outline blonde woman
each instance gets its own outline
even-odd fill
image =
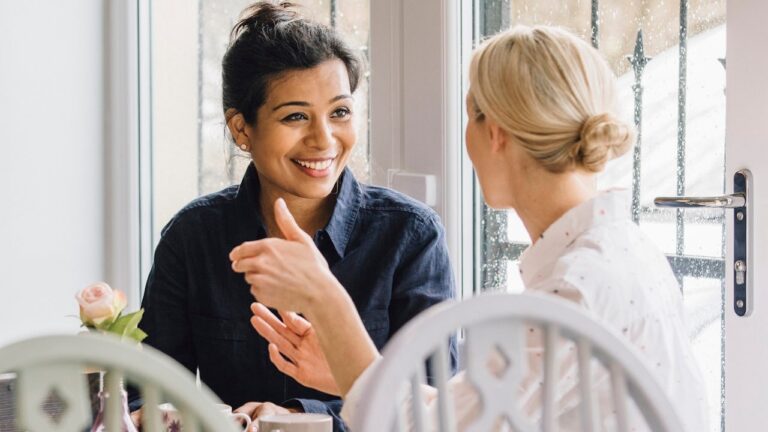
[[[488,40],[475,51],[470,68],[470,88],[466,101],[469,120],[466,129],[467,150],[478,175],[484,196],[490,207],[514,209],[521,218],[533,244],[520,259],[520,269],[526,290],[548,293],[572,300],[638,348],[690,431],[708,431],[702,379],[687,339],[680,291],[666,259],[628,218],[627,194],[623,191],[596,191],[596,177],[608,161],[627,152],[635,139],[632,127],[617,118],[614,76],[597,51],[568,32],[550,27],[515,27]],[[311,325],[294,314],[287,314],[288,327],[278,322],[263,306],[255,304],[252,324],[281,351],[322,349],[345,402],[343,416],[353,418],[366,378],[380,357],[356,314],[354,305],[327,269],[308,236],[298,229],[282,201],[276,202],[276,218],[287,240],[246,243],[232,250],[233,269],[244,274],[256,299],[266,306],[302,312]],[[481,407],[462,374],[452,379],[459,421],[465,426]],[[578,401],[566,383],[560,383],[566,392],[560,402],[560,423],[563,430],[578,429],[578,423],[571,420],[569,407]],[[268,267],[259,264],[268,260],[275,265]],[[294,334],[288,328],[302,328]]]

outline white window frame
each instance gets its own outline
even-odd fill
[[[379,185],[400,187],[402,191],[430,204],[440,216],[445,226],[448,246],[460,295],[473,292],[473,226],[462,227],[462,221],[472,220],[473,185],[462,180],[461,172],[472,169],[466,157],[462,157],[463,105],[462,64],[471,48],[460,43],[471,39],[472,23],[463,23],[463,18],[472,17],[471,3],[458,0],[402,0],[380,1],[372,0],[370,4],[371,22],[370,37],[371,61],[370,119],[371,123],[371,182]],[[127,0],[108,3],[109,35],[108,99],[109,112],[106,116],[109,130],[107,180],[108,188],[106,249],[108,254],[106,277],[111,284],[128,292],[130,308],[138,307],[145,282],[151,265],[153,250],[151,123],[151,21],[149,0]]]
[[[143,282],[146,278],[152,257],[151,164],[150,139],[151,135],[150,86],[150,33],[139,29],[149,28],[149,0],[107,1],[105,21],[107,44],[105,79],[106,104],[108,111],[105,115],[108,140],[105,144],[107,157],[105,177],[107,195],[106,200],[105,222],[106,280],[114,287],[125,291],[128,296],[130,309],[139,308]]]
[[[471,26],[462,25],[462,17],[471,16],[471,3],[458,0],[395,0],[381,1],[371,0],[370,61],[371,76],[370,93],[371,181],[375,184],[395,188],[432,206],[440,216],[446,228],[446,237],[460,295],[472,286],[473,227],[462,227],[462,220],[468,220],[466,212],[472,212],[472,185],[462,184],[462,170],[471,169],[462,154],[463,109],[462,62],[469,47],[462,47],[461,41],[471,40]]]

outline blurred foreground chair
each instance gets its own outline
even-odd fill
[[[214,405],[221,402],[207,387],[197,388],[194,375],[160,352],[148,346],[140,347],[122,342],[115,337],[96,334],[48,336],[26,340],[0,348],[0,374],[13,372],[16,376],[14,387],[16,429],[21,431],[40,432],[80,432],[90,429],[92,422],[91,403],[85,371],[97,369],[105,372],[104,390],[110,394],[121,394],[123,381],[139,388],[144,401],[142,430],[150,432],[163,431],[161,414],[157,408],[161,402],[171,402],[181,413],[185,431],[238,431],[232,420],[220,413]],[[107,398],[107,405],[104,412],[106,431],[119,431],[120,417],[123,413],[122,398]],[[53,397],[63,409],[54,418],[43,408]]]
[[[543,430],[549,432],[563,429],[589,431],[605,430],[605,416],[610,416],[610,430],[630,431],[630,417],[639,417],[649,431],[678,432],[683,430],[680,420],[663,390],[641,360],[639,351],[569,302],[551,296],[524,294],[488,294],[464,301],[439,304],[425,311],[400,330],[383,350],[383,358],[365,382],[365,397],[360,401],[350,429],[357,432],[398,431],[429,431],[452,432],[457,430],[456,409],[449,384],[449,356],[445,350],[447,338],[458,331],[464,331],[463,367],[468,381],[478,396],[480,408],[478,415],[462,429],[467,431],[488,432],[503,424],[502,430],[521,431]],[[569,359],[568,368],[571,378],[569,386],[571,401],[569,424],[563,428],[558,419],[561,371],[564,356]],[[538,398],[534,417],[519,399],[524,382],[530,379],[531,357],[538,358],[536,382]],[[428,412],[423,389],[426,361],[430,366],[437,391],[436,409]],[[599,406],[595,382],[596,374],[602,377],[602,386],[613,403],[609,413]],[[529,348],[534,334],[538,339],[537,354],[531,356]],[[493,357],[501,360],[502,370],[492,370]]]

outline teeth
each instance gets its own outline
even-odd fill
[[[294,160],[301,166],[315,170],[321,171],[327,169],[332,163],[334,159],[328,159],[323,161],[310,161]]]

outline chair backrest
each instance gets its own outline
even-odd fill
[[[15,389],[16,426],[19,430],[35,432],[80,432],[91,427],[92,421],[91,401],[85,371],[97,369],[105,372],[105,391],[113,395],[121,394],[123,382],[138,387],[144,402],[141,430],[152,432],[164,430],[158,405],[162,402],[170,402],[180,411],[185,431],[223,431],[234,432],[238,430],[233,422],[216,409],[215,404],[221,401],[205,386],[197,388],[193,374],[162,353],[148,346],[138,346],[122,342],[114,337],[97,334],[47,336],[29,339],[0,348],[0,373],[16,373]],[[123,400],[119,397],[109,397],[104,414],[107,432],[122,430],[119,422],[123,413]],[[54,420],[41,409],[54,395],[63,407],[63,412]]]
[[[681,422],[662,388],[641,359],[641,354],[623,338],[591,318],[575,305],[552,296],[525,294],[487,294],[460,302],[447,302],[432,307],[404,326],[384,348],[382,361],[371,371],[350,430],[367,432],[412,430],[457,431],[455,402],[451,384],[447,339],[458,331],[464,331],[464,377],[476,392],[481,408],[472,422],[463,425],[463,430],[488,432],[505,421],[508,428],[515,431],[543,430],[548,432],[558,430],[562,408],[557,406],[562,390],[559,384],[564,348],[573,361],[568,369],[575,378],[569,391],[578,396],[570,412],[576,424],[567,425],[567,430],[603,430],[602,416],[608,416],[617,431],[629,431],[630,417],[640,415],[650,431],[682,432]],[[540,360],[536,382],[539,403],[535,419],[520,405],[523,383],[531,383],[530,346],[534,329],[538,329]],[[599,368],[614,408],[609,413],[599,411],[594,377]],[[423,392],[425,362],[429,363],[437,393],[432,412],[427,412]],[[493,371],[489,361],[495,357],[505,360],[505,369]]]

